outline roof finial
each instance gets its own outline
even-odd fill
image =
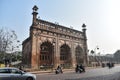
[[[33,12],[37,12],[38,8],[36,5],[32,8],[33,10]]]
[[[82,28],[85,29],[86,29],[86,25],[83,23]]]

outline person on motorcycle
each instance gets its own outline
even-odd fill
[[[56,74],[61,73],[63,73],[61,66],[58,66],[56,70]]]
[[[79,73],[84,72],[85,72],[85,69],[83,65],[82,64],[80,65],[77,64],[76,68],[75,69],[76,73],[79,72]]]
[[[77,64],[75,69],[76,73],[79,71],[79,65]]]
[[[85,68],[81,63],[80,68],[82,71],[83,72],[85,72]]]

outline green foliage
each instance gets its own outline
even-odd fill
[[[22,59],[22,53],[20,52],[16,52],[14,53],[9,53],[3,54],[5,53],[0,53],[0,63],[4,63],[5,57],[7,61],[8,60],[9,63],[17,61],[21,61]]]

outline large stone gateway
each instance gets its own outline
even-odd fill
[[[66,27],[58,24],[59,23],[53,23],[43,20],[37,18],[38,11],[37,13],[38,8],[39,7],[35,6],[33,8],[33,20],[32,24],[30,28],[30,33],[29,37],[25,40],[24,39],[22,46],[23,44],[23,64],[26,65],[30,66],[32,68],[38,68],[43,65],[51,66],[55,67],[59,65],[60,65],[65,68],[75,67],[77,63],[78,64],[82,64],[87,65],[87,46],[86,29],[86,25],[84,24],[81,26],[83,27],[82,31],[75,30],[71,28]]]

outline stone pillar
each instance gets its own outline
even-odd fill
[[[71,59],[72,67],[74,67],[76,66],[76,62],[75,53],[75,46],[72,40],[71,42],[72,46],[71,47],[71,57],[72,61]]]
[[[32,48],[31,61],[31,67],[33,68],[37,68],[37,56],[36,47],[37,41],[36,43],[36,38],[33,34],[32,41]]]
[[[35,29],[34,32],[32,36],[32,54],[31,58],[32,56],[31,63],[32,68],[38,69],[39,67],[39,55],[40,51],[39,53],[40,49],[39,51],[40,46],[39,41],[39,35],[40,35]]]
[[[56,41],[56,49],[55,62],[55,66],[56,68],[59,64],[60,66],[60,45],[58,44],[60,44],[59,40],[59,36],[57,36]]]
[[[54,62],[53,64],[55,69],[57,66],[58,61],[57,57],[58,53],[57,46],[58,48],[58,38],[55,37],[53,40],[54,48],[54,60],[53,58]]]

